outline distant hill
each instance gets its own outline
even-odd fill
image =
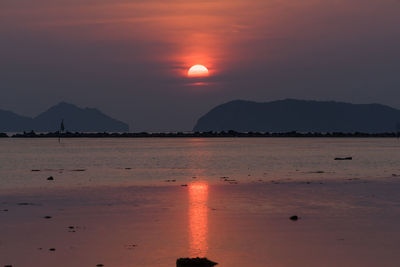
[[[400,110],[392,108],[388,106],[377,104],[353,104],[329,101],[312,101],[289,99],[262,103],[238,100],[233,101],[217,106],[199,119],[193,130],[202,132],[209,131],[227,131],[232,130],[240,132],[258,131],[259,132],[287,132],[291,131],[306,132],[362,132],[369,133],[392,132],[396,131],[396,125],[400,120]]]
[[[23,128],[26,129],[31,129],[32,127],[33,119],[28,117],[21,116],[17,114],[10,111],[0,110],[0,132],[6,132],[21,131],[19,130]]]
[[[54,132],[60,129],[61,120],[64,119],[65,130],[73,132],[129,132],[129,127],[126,123],[116,120],[93,108],[80,108],[72,104],[61,102],[34,118],[24,117],[9,111],[0,110],[0,132],[16,132],[29,131],[33,130],[39,132]]]

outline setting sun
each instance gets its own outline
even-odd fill
[[[208,76],[209,72],[207,68],[205,66],[201,65],[193,65],[188,71],[188,76],[191,77],[201,77]]]

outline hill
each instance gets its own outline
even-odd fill
[[[24,129],[31,129],[32,127],[33,119],[28,117],[21,116],[17,114],[10,111],[2,110],[0,110],[0,132],[10,132],[21,131],[18,129],[22,129],[24,126]]]
[[[367,133],[394,132],[396,129],[396,125],[400,120],[400,110],[395,109],[388,106],[377,104],[353,104],[329,101],[313,101],[289,99],[261,103],[249,101],[237,100],[220,105],[214,108],[199,119],[193,130],[202,132],[209,131],[227,131],[232,130],[240,132],[288,132],[292,131],[305,132],[363,132]]]
[[[33,130],[39,132],[54,132],[59,130],[62,118],[64,120],[65,130],[73,132],[125,132],[129,131],[129,127],[126,123],[116,120],[93,108],[80,108],[72,104],[61,102],[34,118],[24,117],[9,111],[4,111],[0,110],[0,132],[16,132],[29,131]]]

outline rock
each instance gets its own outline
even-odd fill
[[[17,205],[24,206],[32,205],[32,206],[36,204],[33,203],[23,202],[19,203],[17,203]]]
[[[135,244],[128,244],[130,245],[125,245],[125,248],[130,250],[135,248],[137,245]]]
[[[218,264],[219,263],[213,262],[211,261],[206,258],[202,258],[196,257],[198,258],[181,258],[177,259],[176,263],[176,267],[212,267]]]
[[[49,180],[53,181],[54,179],[54,177],[52,176],[48,177],[47,180],[48,180],[51,181]]]
[[[181,184],[182,187],[187,187],[189,185],[185,184]]]
[[[333,160],[352,160],[352,157],[337,157]]]
[[[44,216],[43,218],[47,219],[51,219],[53,217],[49,216]]]
[[[95,266],[100,267],[105,266],[102,264],[98,264]]]
[[[38,169],[33,169],[30,171],[35,172],[40,172],[40,170]]]
[[[51,248],[48,250],[54,252],[56,249],[55,248]]]
[[[295,221],[296,221],[300,218],[296,215],[293,216],[292,217],[291,215],[290,220]]]

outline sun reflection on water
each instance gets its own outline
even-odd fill
[[[207,239],[208,229],[208,210],[207,206],[208,192],[208,184],[202,182],[197,183],[189,184],[189,230],[190,236],[189,240],[190,248],[190,257],[205,257],[207,253],[208,247]]]

